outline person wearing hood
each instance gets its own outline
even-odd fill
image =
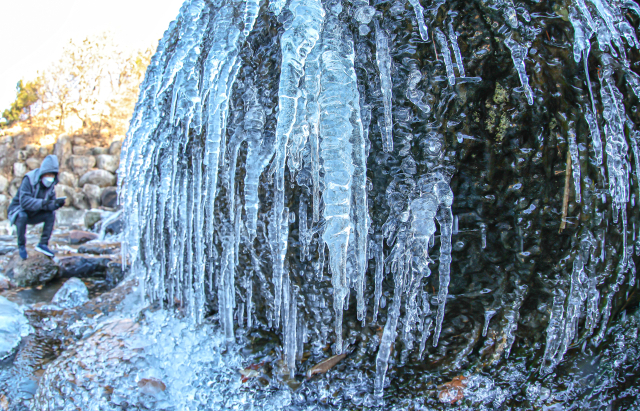
[[[55,254],[47,247],[55,222],[55,211],[64,205],[65,198],[56,199],[54,190],[59,170],[59,163],[56,155],[48,155],[43,161],[40,167],[31,171],[24,176],[18,192],[12,200],[8,209],[8,216],[11,223],[16,225],[17,230],[19,254],[22,259],[27,259],[26,242],[26,229],[28,225],[44,223],[40,241],[34,249],[52,258]]]

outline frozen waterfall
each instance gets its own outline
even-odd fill
[[[374,394],[382,396],[394,349],[423,358],[430,336],[434,347],[444,339],[450,284],[456,276],[454,252],[469,246],[457,236],[470,233],[482,251],[492,240],[517,249],[518,259],[506,268],[521,276],[534,239],[522,233],[539,205],[522,202],[510,225],[490,226],[479,215],[482,210],[462,203],[459,231],[455,189],[472,191],[487,204],[493,204],[482,188],[459,185],[452,157],[465,150],[463,142],[481,140],[470,131],[456,128],[466,116],[443,116],[462,104],[476,82],[470,39],[458,29],[457,14],[436,20],[437,8],[424,8],[419,0],[409,0],[405,9],[379,10],[365,1],[352,6],[333,0],[279,0],[265,4],[252,0],[187,0],[160,42],[146,74],[123,151],[120,169],[121,201],[127,221],[122,256],[142,278],[149,299],[182,309],[195,325],[214,311],[230,345],[240,328],[263,327],[279,331],[289,374],[295,375],[308,333],[340,355],[353,341],[345,323],[354,290],[355,316],[362,327],[380,323]],[[624,83],[640,94],[639,76],[631,70],[624,50],[640,45],[624,13],[640,13],[640,7],[629,1],[574,0],[565,11],[575,34],[572,58],[584,66],[583,116],[553,122],[557,148],[572,170],[547,169],[573,181],[574,190],[562,194],[603,224],[581,228],[569,255],[562,258],[551,303],[544,356],[545,368],[552,371],[578,337],[581,317],[586,316],[583,334],[602,333],[610,317],[613,298],[634,268],[630,214],[634,206],[631,186],[638,177],[638,133],[624,108]],[[522,7],[498,0],[486,3],[506,24],[499,28],[520,86],[513,95],[502,97],[498,88],[488,105],[538,105],[532,43],[543,33],[527,26],[533,17]],[[529,289],[518,279],[507,285],[486,284],[489,289],[511,287],[481,313],[486,337],[492,318],[500,311],[504,341],[498,353],[510,354]],[[406,14],[419,23],[409,34],[391,30],[387,14]],[[511,120],[498,110],[493,123],[482,127],[495,131],[500,145]],[[591,41],[598,47],[598,79],[593,84],[589,78]],[[428,65],[399,42],[405,35],[429,57]],[[604,241],[617,224],[624,244],[619,250]],[[330,330],[312,305],[321,311],[332,309]],[[526,163],[531,148],[523,147],[514,164]],[[593,181],[588,164],[597,166],[602,180]],[[609,258],[620,255],[618,267],[603,268]],[[513,185],[503,189],[517,194],[524,188]],[[325,305],[325,291],[331,294],[331,304]],[[634,155],[637,170],[629,166]]]

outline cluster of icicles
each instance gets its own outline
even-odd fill
[[[180,302],[195,323],[203,320],[206,302],[205,283],[216,288],[219,318],[228,340],[233,342],[236,320],[251,327],[253,312],[251,285],[242,284],[248,294],[241,303],[236,302],[236,283],[253,281],[251,274],[238,275],[241,237],[248,237],[250,245],[265,224],[272,256],[273,318],[276,328],[282,326],[286,359],[292,374],[301,343],[296,290],[290,282],[286,260],[290,225],[296,214],[285,206],[285,166],[293,176],[305,166],[310,170],[312,185],[308,203],[301,201],[298,213],[301,260],[310,259],[308,248],[316,232],[328,248],[335,317],[335,353],[342,353],[342,317],[351,287],[355,289],[358,320],[365,321],[365,283],[369,258],[375,258],[374,322],[379,310],[385,268],[394,274],[395,293],[388,314],[377,358],[376,394],[381,395],[392,344],[396,336],[403,298],[405,302],[404,335],[413,328],[420,332],[420,355],[433,330],[433,345],[437,344],[444,313],[450,274],[453,195],[446,176],[434,170],[419,178],[416,196],[400,222],[402,230],[393,223],[385,225],[383,234],[391,248],[386,254],[381,236],[370,238],[367,193],[368,130],[363,125],[354,61],[353,35],[338,15],[342,9],[339,2],[326,9],[319,0],[276,0],[269,3],[270,12],[278,15],[286,8],[288,14],[280,41],[282,55],[275,139],[264,138],[265,112],[258,102],[255,85],[244,90],[244,122],[228,137],[229,98],[240,66],[239,53],[256,22],[260,8],[258,0],[220,1],[213,5],[201,0],[187,0],[161,42],[147,71],[123,153],[121,170],[121,200],[127,220],[123,251],[136,270],[146,276],[147,294],[156,301]],[[588,327],[595,327],[598,303],[595,275],[585,276],[598,258],[590,253],[597,240],[590,233],[583,236],[579,254],[575,261],[570,295],[557,295],[549,327],[545,359],[557,363],[571,343],[582,305],[587,298]],[[621,10],[599,0],[593,0],[590,8],[581,0],[570,7],[570,17],[575,29],[575,57],[587,61],[591,37],[595,34],[601,49],[624,61],[623,37],[632,46],[639,45],[632,28],[625,22]],[[607,162],[611,198],[623,214],[629,198],[629,185],[624,105],[611,77],[612,69],[605,64],[601,80],[604,111]],[[376,55],[385,114],[381,124],[384,151],[393,152],[391,55],[388,34],[381,28],[375,8],[360,0],[355,17],[363,34],[372,20],[375,25]],[[432,33],[445,63],[448,80],[453,85],[465,72],[456,34],[450,22],[444,32],[434,27]],[[440,228],[439,287],[435,317],[430,311],[428,294],[423,289],[423,279],[429,275],[429,253],[436,231],[436,220]],[[507,36],[505,43],[510,50],[529,105],[534,103],[524,64],[529,45]],[[264,222],[260,221],[258,187],[264,174],[275,187],[272,209]],[[584,110],[591,129],[597,164],[603,164],[602,144],[594,105]],[[247,146],[243,194],[236,188],[236,162],[241,145]],[[510,0],[494,3],[514,31],[519,25],[518,16]],[[416,14],[420,36],[426,42],[430,35],[419,0],[409,0]],[[422,110],[430,111],[416,85],[419,79],[410,82],[407,97]],[[227,205],[220,222],[216,222],[216,203],[219,187],[225,187]],[[191,135],[204,134],[204,141],[185,153]],[[627,78],[640,96],[640,79],[629,69]],[[222,256],[214,245],[214,231],[221,238]],[[324,245],[319,248],[319,270],[324,269]],[[628,0],[622,5],[640,14],[636,4]],[[308,153],[309,163],[303,165],[302,152]],[[572,141],[572,160],[579,161]],[[518,309],[510,326],[515,330]],[[170,101],[170,112],[166,112],[164,101]],[[520,18],[529,21],[526,11]],[[622,264],[632,264],[626,256]],[[170,53],[167,45],[175,43]],[[404,342],[411,348],[411,338]]]

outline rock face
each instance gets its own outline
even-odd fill
[[[82,175],[78,183],[79,186],[82,187],[86,184],[93,184],[102,187],[113,186],[116,182],[116,178],[114,174],[105,170],[91,170]]]
[[[22,308],[16,304],[8,300],[4,297],[0,296],[0,361],[11,355],[18,346],[23,337],[29,334],[30,328],[27,318],[24,316]]]
[[[100,186],[93,184],[84,184],[83,189],[84,194],[85,194],[91,208],[98,208],[100,204],[101,189]]]
[[[85,231],[79,230],[71,230],[68,235],[68,240],[70,244],[82,244],[88,241],[96,239],[98,237],[97,234]]]
[[[13,164],[13,173],[14,177],[18,178],[22,178],[28,172],[26,164],[21,162],[18,162]]]
[[[4,193],[7,191],[8,187],[8,181],[5,177],[0,175],[0,193]]]
[[[57,141],[54,147],[53,154],[57,156],[59,160],[61,167],[64,167],[71,154],[72,149],[71,138],[65,135],[61,135],[63,136],[58,137]],[[73,170],[73,166],[71,163],[70,165]]]
[[[58,276],[58,267],[52,259],[36,251],[30,247],[27,247],[28,256],[28,260],[22,260],[16,251],[13,256],[5,268],[6,274],[13,279],[16,286],[21,287],[45,284]]]
[[[52,303],[61,308],[73,308],[81,305],[85,303],[89,300],[89,293],[85,284],[79,279],[75,277],[72,277],[65,282],[52,299]]]

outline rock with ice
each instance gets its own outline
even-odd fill
[[[66,281],[61,288],[57,291],[52,300],[52,304],[62,308],[73,308],[81,305],[88,301],[88,290],[85,284],[79,278],[72,277]]]
[[[0,295],[0,360],[5,359],[13,353],[20,343],[22,339],[30,333],[31,328],[27,319],[23,313],[24,310],[19,305],[8,300],[4,297]]]

